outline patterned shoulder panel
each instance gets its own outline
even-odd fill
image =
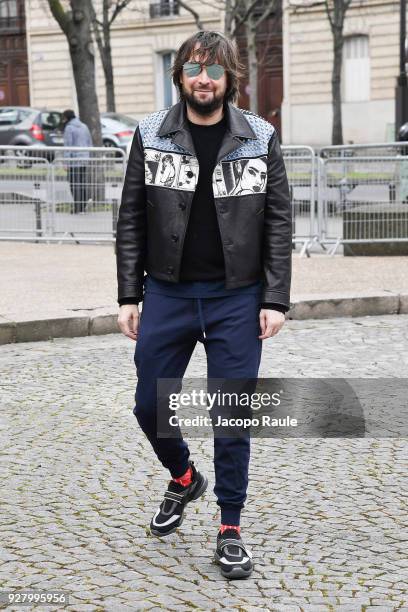
[[[245,109],[238,109],[244,116],[257,136],[257,140],[249,140],[244,144],[240,148],[224,158],[224,161],[230,161],[242,158],[256,157],[268,154],[268,143],[275,130],[275,128],[268,122],[259,116]]]
[[[150,148],[170,152],[182,153],[184,149],[176,144],[172,143],[169,138],[161,138],[156,135],[163,121],[171,107],[154,112],[144,118],[139,122],[139,126],[144,148]]]

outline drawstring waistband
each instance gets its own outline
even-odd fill
[[[197,297],[199,315],[201,327],[203,333],[203,337],[206,338],[205,330],[205,326],[202,309],[201,299]]]

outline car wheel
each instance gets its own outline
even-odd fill
[[[109,148],[119,148],[113,141],[106,139],[103,142],[103,146]],[[121,158],[121,154],[120,153],[116,153],[115,156],[117,158]]]

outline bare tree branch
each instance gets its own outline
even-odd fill
[[[208,6],[217,10],[225,10],[225,9],[227,2],[226,0],[218,0],[220,1],[215,3],[208,0],[200,0],[200,4]]]
[[[203,30],[204,28],[199,15],[196,11],[189,6],[182,0],[178,0],[178,4],[193,15],[195,22],[197,26],[198,30]]]
[[[235,23],[234,29],[231,35],[233,39],[234,38],[240,26],[246,22],[260,0],[252,0],[252,2],[248,5],[244,15],[240,16],[238,14],[238,19]],[[239,9],[240,11],[240,6],[239,2],[236,2],[235,9],[233,9],[233,14],[237,16]]]
[[[56,20],[65,34],[68,34],[69,28],[70,20],[68,15],[61,4],[60,0],[48,0],[48,4],[53,16]]]
[[[254,23],[254,27],[257,28],[272,12],[276,10],[276,8],[279,4],[277,0],[271,0],[273,1],[269,1],[264,10],[264,11],[260,17]]]
[[[326,13],[326,15],[329,21],[330,25],[332,31],[334,31],[334,22],[331,14],[329,8],[327,0],[324,2],[324,6]]]
[[[132,0],[118,0],[115,5],[114,9],[111,16],[109,20],[109,25],[111,25],[115,20],[120,13],[121,12],[129,5]]]

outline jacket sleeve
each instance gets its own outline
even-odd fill
[[[116,254],[118,290],[118,302],[123,298],[131,297],[136,298],[136,302],[143,300],[143,284],[146,249],[147,222],[146,217],[146,198],[143,144],[138,126],[135,132],[129,156],[119,212],[117,226],[116,242],[115,246]]]
[[[263,260],[264,283],[261,301],[280,304],[290,308],[290,291],[292,264],[292,215],[288,181],[277,134],[275,130],[269,142],[267,165],[267,184],[264,223]]]
[[[88,127],[87,128],[86,140],[86,144],[85,146],[89,147],[93,147],[93,142],[92,138],[91,133]]]
[[[68,125],[65,127],[64,134],[64,147],[69,147],[74,146],[73,143],[73,135],[72,130]],[[70,151],[65,151],[64,149],[64,159],[68,159],[72,156],[72,152]]]

